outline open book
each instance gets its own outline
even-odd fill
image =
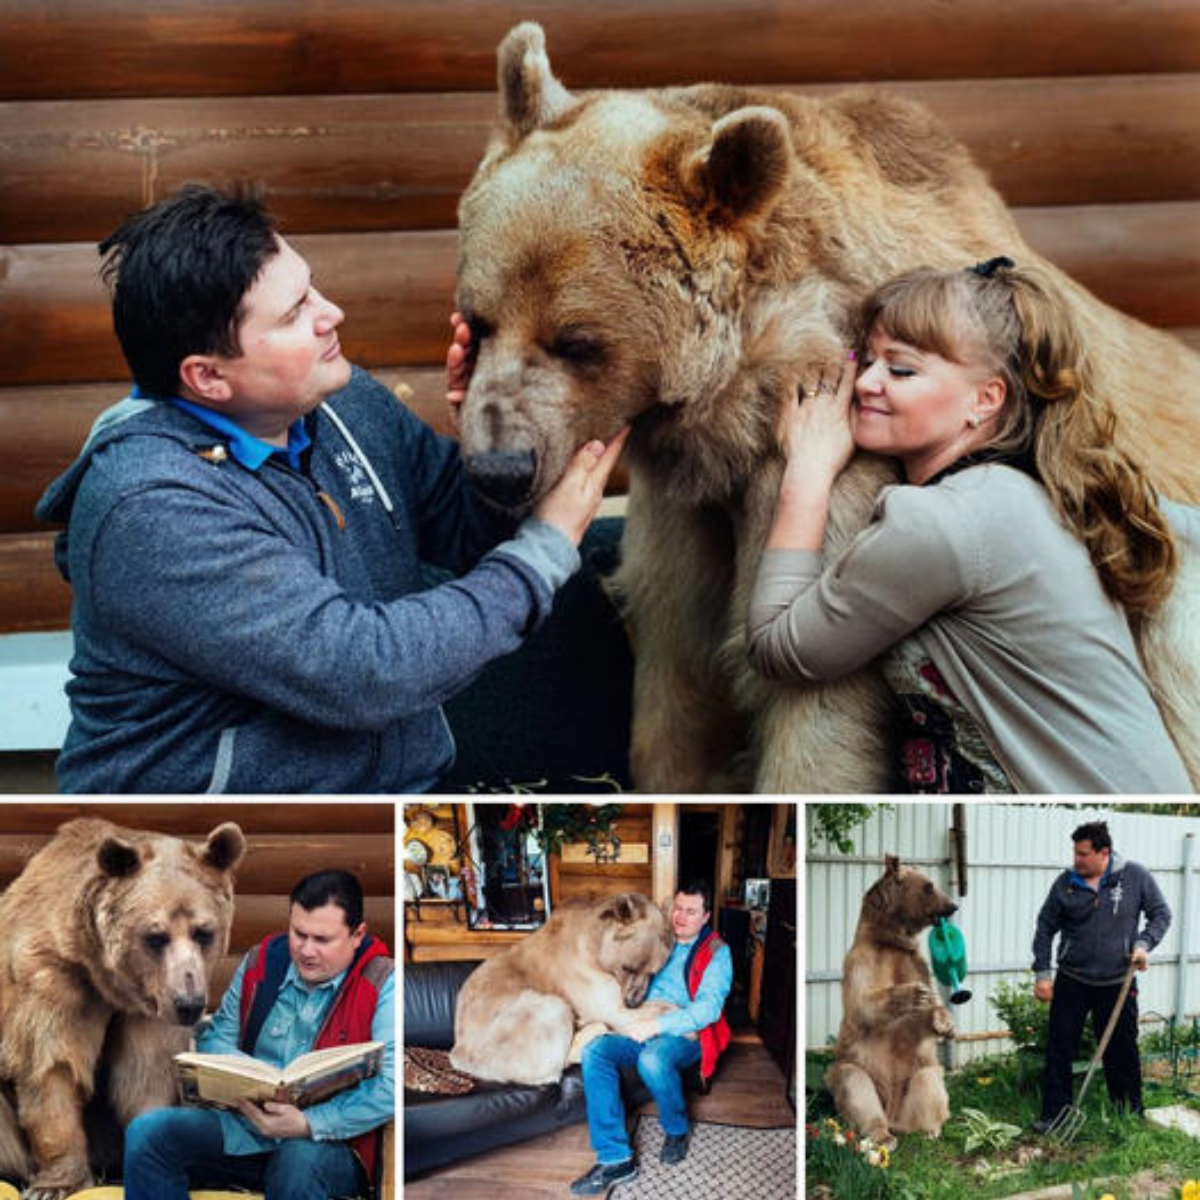
[[[299,1056],[283,1069],[243,1055],[188,1052],[176,1054],[174,1060],[185,1102],[235,1109],[238,1098],[247,1098],[258,1103],[276,1099],[302,1108],[317,1103],[378,1073],[382,1062],[385,1043],[373,1041],[311,1051]]]

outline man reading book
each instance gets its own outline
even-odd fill
[[[206,1053],[242,1053],[282,1068],[304,1053],[329,1046],[378,1041],[385,1045],[379,1073],[303,1110],[285,1101],[237,1101],[237,1111],[207,1108],[157,1109],[137,1117],[126,1130],[125,1200],[187,1200],[189,1186],[238,1185],[262,1190],[267,1200],[323,1200],[368,1196],[379,1153],[381,1127],[394,1117],[394,1006],[393,963],[381,941],[366,932],[361,885],[348,871],[326,870],[307,876],[292,890],[288,932],[269,936],[244,957],[211,1023],[198,1038],[197,1049]]]

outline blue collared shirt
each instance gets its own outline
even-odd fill
[[[304,1111],[314,1140],[347,1140],[377,1127],[394,1118],[394,977],[390,975],[380,989],[370,1037],[386,1045],[379,1074]],[[300,979],[294,964],[290,964],[279,993],[261,1028],[253,1057],[281,1067],[312,1048],[346,972],[311,988]],[[206,1053],[242,1054],[239,1048],[241,991],[246,962],[244,958],[209,1025],[197,1040],[197,1049]],[[219,1109],[225,1152],[232,1156],[274,1151],[280,1140],[263,1136],[240,1114]]]
[[[731,953],[724,942],[714,953],[705,971],[694,1000],[689,995],[684,970],[688,956],[695,942],[694,938],[687,943],[677,943],[668,961],[653,979],[647,993],[646,1000],[665,1001],[676,1006],[677,1011],[666,1014],[658,1019],[659,1033],[680,1036],[694,1033],[714,1023],[719,1017],[732,985],[733,975]]]
[[[257,471],[273,454],[285,458],[292,470],[299,470],[300,456],[311,444],[311,439],[300,417],[289,427],[287,448],[279,447],[251,435],[234,421],[223,414],[181,397],[166,397],[164,401],[186,412],[227,439],[229,451],[233,458],[249,470]],[[135,399],[150,398],[135,385],[130,394]]]

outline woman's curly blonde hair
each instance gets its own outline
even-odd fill
[[[963,365],[980,365],[1002,377],[1007,393],[993,433],[983,449],[991,455],[1031,459],[1062,521],[1086,546],[1107,593],[1136,618],[1149,614],[1169,596],[1177,568],[1176,546],[1142,467],[1116,444],[1117,414],[1111,399],[1096,392],[1089,357],[1064,295],[1046,271],[1001,260],[957,271],[917,270],[887,282],[865,301],[859,314],[862,336],[877,327],[889,336]]]

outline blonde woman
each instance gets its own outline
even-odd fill
[[[913,271],[881,287],[862,307],[862,347],[837,377],[811,381],[802,403],[787,405],[785,439],[788,461],[750,607],[747,650],[753,667],[771,678],[809,682],[838,677],[883,654],[884,674],[901,700],[903,719],[898,787],[923,792],[1189,792],[1189,777],[1158,713],[1129,628],[1169,594],[1177,562],[1170,530],[1144,474],[1113,442],[1114,410],[1090,385],[1087,357],[1064,300],[1046,275],[999,258],[962,271]],[[898,458],[906,484],[884,490],[868,527],[831,563],[821,555],[832,485],[856,448]]]

